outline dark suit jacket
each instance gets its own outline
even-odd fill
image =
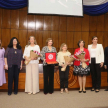
[[[106,65],[107,66],[107,70],[108,72],[108,47],[105,47],[104,54],[104,65]]]

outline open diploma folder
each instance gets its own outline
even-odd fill
[[[56,53],[54,52],[47,52],[49,53],[45,53],[45,57],[47,65],[48,64],[57,64],[58,62],[56,60]]]

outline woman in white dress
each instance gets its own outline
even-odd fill
[[[29,94],[33,94],[31,93],[36,94],[38,91],[39,93],[39,66],[38,66],[40,58],[34,58],[36,59],[32,59],[29,63],[30,64],[26,65],[26,75],[25,88],[25,92],[27,92]],[[36,51],[38,51],[40,54],[40,47],[37,45],[36,40],[34,36],[30,36],[28,43],[29,44],[25,46],[24,55],[23,54],[24,59],[28,61],[28,57],[30,56],[30,52],[31,50]]]

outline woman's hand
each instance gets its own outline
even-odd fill
[[[46,63],[46,59],[42,60]]]
[[[103,62],[101,62],[100,65],[100,67],[103,67]]]
[[[36,60],[39,58],[37,57],[35,58],[33,59]]]
[[[81,62],[85,62],[87,60],[83,59],[80,59]]]
[[[108,66],[104,65],[104,68],[107,69],[107,67]]]
[[[22,64],[20,67],[20,70],[22,70]]]
[[[8,65],[5,65],[5,69],[8,70]]]
[[[65,64],[69,65],[72,63],[68,62]]]
[[[63,64],[60,66],[64,67],[66,65]]]

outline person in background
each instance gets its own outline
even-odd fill
[[[57,57],[57,61],[59,64],[59,70],[60,82],[60,86],[61,92],[62,94],[65,88],[65,92],[68,93],[68,82],[69,70],[69,66],[71,63],[65,63],[64,56],[69,56],[72,54],[66,49],[68,49],[66,44],[64,43],[63,43],[60,48],[60,52],[59,50]],[[61,70],[61,67],[62,69],[65,65],[66,64],[67,64],[66,70],[64,71]]]
[[[4,58],[5,50],[2,46],[2,43],[0,39],[0,86],[1,86],[6,83],[5,70],[5,65]]]
[[[33,94],[31,93],[35,94],[39,92],[39,62],[40,58],[36,58],[32,59],[29,63],[29,64],[26,65],[26,75],[25,88],[25,92],[29,93],[27,94]],[[40,48],[37,44],[36,40],[34,36],[30,36],[29,38],[28,45],[25,46],[24,54],[23,55],[24,59],[28,61],[30,56],[30,52],[31,50],[36,51],[39,53],[40,53]]]
[[[46,46],[43,47],[41,53],[42,55],[41,60],[43,60],[43,71],[44,85],[44,94],[50,93],[51,95],[53,93],[54,89],[54,65],[50,64],[52,65],[47,65],[45,57],[45,53],[52,52],[56,52],[56,48],[54,47],[53,46],[53,42],[52,38],[48,38],[46,41]]]
[[[90,74],[90,70],[89,63],[90,57],[88,49],[84,48],[85,42],[83,40],[79,40],[78,45],[79,48],[75,49],[74,56],[76,59],[74,62],[74,69],[73,73],[74,75],[78,75],[78,79],[80,88],[79,93],[81,93],[83,89],[83,94],[84,93],[86,93],[85,87],[86,83],[86,76]],[[79,59],[75,54],[80,51],[84,51],[85,53],[85,58],[83,59]],[[82,66],[82,62],[84,62],[88,65],[84,68]]]
[[[10,42],[7,49],[6,48],[5,57],[5,69],[8,70],[8,95],[11,95],[12,94],[12,90],[13,80],[14,82],[14,94],[17,94],[18,92],[18,85],[19,73],[22,68],[23,55],[22,50],[22,49],[17,38],[15,37],[13,37],[10,41]]]
[[[94,91],[95,89],[95,92],[99,92],[101,84],[101,67],[103,66],[104,60],[104,53],[102,44],[98,44],[97,41],[98,43],[98,37],[97,36],[93,36],[92,39],[92,44],[90,45],[88,45],[88,49],[90,53],[90,63],[89,61],[90,65],[90,69],[92,78],[92,87],[91,91]]]

